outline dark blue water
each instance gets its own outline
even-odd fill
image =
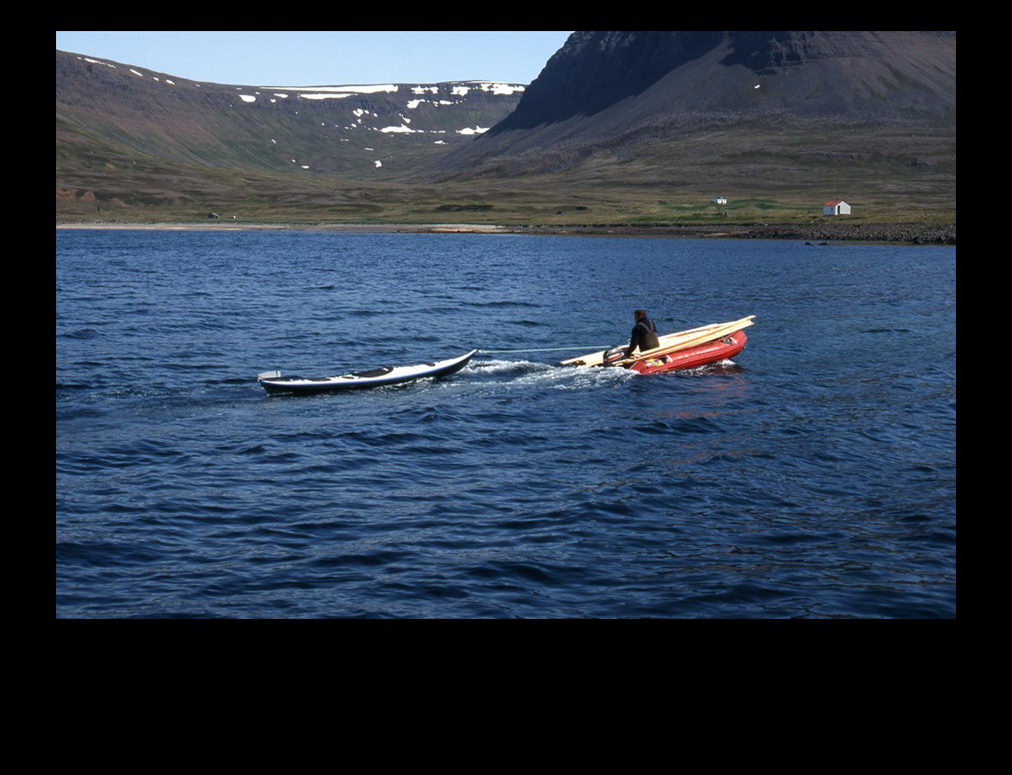
[[[467,235],[376,235],[300,232],[59,231],[56,262],[56,616],[66,618],[892,618],[955,617],[955,249],[854,245],[807,246],[801,242]],[[268,397],[254,379],[271,368],[311,376],[450,357],[472,348],[499,349],[614,345],[626,340],[634,307],[646,307],[663,333],[755,314],[748,348],[731,363],[653,377],[613,369],[575,370],[552,365],[580,351],[481,354],[463,371],[445,380],[318,397]]]

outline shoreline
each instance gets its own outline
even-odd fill
[[[419,224],[370,224],[326,223],[308,224],[169,222],[131,223],[82,221],[57,223],[55,229],[107,230],[214,231],[285,230],[325,231],[357,233],[500,234],[522,234],[571,236],[723,238],[728,239],[790,239],[822,244],[832,241],[894,243],[920,245],[956,245],[956,226],[901,223],[889,224],[830,222],[802,224],[665,225],[649,226],[625,224],[565,225],[506,225],[451,223]]]

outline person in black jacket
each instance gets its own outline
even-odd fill
[[[658,347],[659,343],[655,326],[643,309],[636,309],[633,314],[636,322],[632,330],[630,342],[625,354],[628,359],[637,348],[641,352]]]

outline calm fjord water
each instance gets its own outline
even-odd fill
[[[56,258],[56,616],[65,618],[198,617],[261,618],[388,617],[933,618],[955,616],[955,249],[762,241],[465,235],[60,230]],[[613,345],[627,339],[633,307],[646,307],[663,333],[755,314],[749,345],[734,363],[646,377],[619,370],[575,370],[552,365],[579,352],[480,353],[468,368],[445,380],[309,398],[268,397],[254,380],[260,370],[315,376],[450,357],[469,350]]]

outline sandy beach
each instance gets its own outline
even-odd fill
[[[304,224],[285,223],[281,224],[258,223],[218,222],[205,222],[123,223],[101,222],[68,222],[55,224],[57,229],[132,230],[205,231],[282,230],[302,230],[383,233],[423,233],[436,232],[459,233],[485,233],[508,232],[512,228],[497,225],[465,224]]]

